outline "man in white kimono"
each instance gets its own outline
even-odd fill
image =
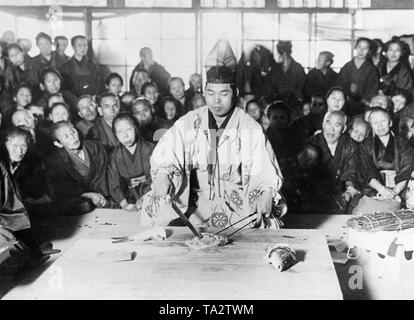
[[[259,124],[240,108],[236,107],[235,69],[236,61],[232,49],[227,41],[219,41],[208,56],[213,56],[213,64],[207,63],[207,82],[205,90],[206,106],[190,112],[178,120],[170,130],[164,135],[155,148],[151,158],[152,189],[143,202],[142,220],[143,224],[164,224],[178,216],[171,210],[157,210],[158,201],[170,196],[175,208],[188,216],[193,225],[224,228],[256,212],[250,219],[251,226],[279,227],[279,218],[281,214],[277,207],[281,197],[279,193],[282,183],[282,176],[274,153]]]

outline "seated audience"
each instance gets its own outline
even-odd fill
[[[191,98],[190,103],[190,107],[189,105],[190,110],[189,111],[198,109],[206,105],[206,102],[203,94],[199,93],[195,93]]]
[[[131,77],[130,84],[130,93],[134,95],[135,98],[142,97],[142,87],[145,83],[150,82],[151,82],[148,71],[144,69],[134,69],[134,70]]]
[[[34,104],[30,104],[26,106],[25,109],[31,112],[35,119],[36,125],[37,127],[44,128],[46,125],[46,121],[44,108],[41,106],[39,106]]]
[[[59,102],[57,103],[56,103],[50,108],[49,113],[49,119],[52,123],[56,123],[62,121],[69,121],[70,123],[70,118],[69,107],[64,103]]]
[[[81,120],[76,122],[75,126],[80,132],[83,138],[87,138],[86,137],[89,131],[96,123],[99,118],[98,116],[97,107],[95,102],[91,95],[84,95],[79,98],[77,104],[78,114]]]
[[[31,227],[31,222],[26,208],[23,203],[20,193],[9,174],[4,164],[0,160],[0,169],[1,173],[0,182],[0,189],[5,191],[0,194],[0,228],[1,234],[4,234],[6,230],[10,238],[17,239],[23,246],[24,251],[28,256],[29,262],[32,259],[40,259],[44,257],[38,243],[33,234]]]
[[[48,132],[44,129],[37,126],[35,119],[33,115],[30,111],[26,110],[17,110],[12,114],[11,121],[14,127],[20,127],[30,132],[31,135],[34,142],[34,150],[37,156],[41,159],[45,159],[54,151],[54,147],[50,136]]]
[[[375,196],[378,194],[384,199],[391,200],[402,195],[408,180],[414,168],[414,150],[404,137],[396,137],[391,130],[392,124],[391,117],[387,111],[379,107],[372,109],[368,119],[373,132],[372,136],[366,138],[361,145],[360,152],[360,158],[361,174],[363,178],[363,194],[369,196]]]
[[[263,115],[263,111],[260,107],[259,103],[257,99],[251,99],[246,105],[246,111],[252,118],[258,122],[260,122],[261,116]]]
[[[46,172],[50,186],[52,199],[57,206],[56,212],[73,215],[87,213],[93,210],[97,207],[108,207],[109,203],[107,196],[109,196],[106,171],[108,163],[108,157],[104,148],[97,141],[84,140],[80,139],[77,131],[73,125],[69,122],[62,121],[54,124],[51,129],[51,133],[53,137],[55,146],[58,148],[51,156],[45,159],[47,171]]]
[[[141,207],[135,205],[146,192],[150,191],[151,179],[149,161],[154,145],[144,140],[139,136],[138,129],[135,119],[129,114],[120,114],[113,120],[113,130],[120,143],[111,153],[109,157],[108,176],[109,190],[111,195],[114,200],[122,209],[129,210],[135,210]]]
[[[143,98],[147,100],[151,103],[152,109],[153,112],[159,116],[163,116],[163,109],[160,104],[160,100],[159,99],[160,97],[156,83],[152,82],[146,82],[142,87],[142,92]]]
[[[359,143],[363,142],[367,137],[370,132],[370,124],[361,117],[359,116],[351,120],[349,127],[348,132],[351,138],[355,141]]]
[[[139,135],[145,140],[152,143],[156,144],[161,138],[164,133],[171,127],[171,123],[157,116],[152,112],[152,108],[150,102],[144,99],[138,99],[134,101],[131,111],[133,116],[137,119],[139,130]]]
[[[160,104],[161,114],[160,116],[170,122],[171,125],[173,125],[175,121],[179,119],[180,118],[182,114],[181,109],[181,104],[175,99],[171,97],[166,97],[162,99],[161,98]]]
[[[5,131],[2,137],[0,156],[7,169],[10,176],[19,190],[21,195],[21,199],[28,210],[32,220],[36,218],[35,215],[45,207],[41,206],[50,202],[49,191],[46,184],[44,166],[42,160],[37,157],[33,149],[32,142],[32,138],[29,132],[21,128],[11,127]]]
[[[186,95],[187,97],[191,97],[195,95],[193,94],[200,93],[202,94],[203,92],[202,85],[203,87],[202,77],[201,75],[197,73],[194,73],[190,75],[189,82],[189,87],[186,91]]]
[[[404,52],[403,42],[397,39],[395,39],[386,43],[384,47],[385,58],[378,66],[380,81],[380,90],[386,95],[390,96],[394,95],[397,89],[411,90],[413,87],[413,76],[408,61],[409,52]]]
[[[117,97],[111,93],[105,93],[98,97],[97,101],[98,107],[98,112],[100,117],[89,131],[87,135],[87,139],[95,140],[101,143],[108,153],[112,151],[119,143],[113,132],[112,127],[112,123],[114,118],[119,114],[120,110],[120,106],[119,101]]]
[[[311,173],[310,177],[317,187],[314,191],[313,205],[313,212],[317,212],[327,214],[338,214],[351,213],[353,208],[357,204],[358,186],[358,146],[356,142],[351,139],[349,135],[345,134],[347,121],[346,116],[342,111],[333,111],[326,114],[323,123],[322,132],[315,135],[306,142],[320,151],[320,160],[318,164]]]
[[[296,138],[295,133],[291,131],[289,126],[290,120],[289,106],[284,101],[278,101],[268,107],[267,114],[270,122],[269,127],[266,131],[266,135],[270,142],[277,159],[283,175],[286,176],[287,167],[291,164],[292,160],[296,155],[300,146]]]
[[[170,95],[175,99],[181,104],[182,114],[183,115],[185,115],[189,110],[189,102],[191,98],[185,94],[185,86],[184,82],[181,78],[177,77],[173,77],[168,80],[168,83],[170,91]]]
[[[113,94],[118,97],[122,96],[121,95],[122,90],[123,86],[123,80],[121,76],[117,73],[110,73],[105,79],[105,87],[107,91],[108,92]]]
[[[69,107],[70,112],[73,119],[77,119],[77,114],[75,106],[76,106],[77,98],[74,94],[66,90],[62,90],[62,84],[63,80],[62,76],[58,70],[50,67],[47,67],[42,70],[41,77],[40,89],[42,90],[43,94],[37,103],[45,108],[50,108],[52,104],[48,105],[48,101],[51,96],[59,94],[63,100]]]

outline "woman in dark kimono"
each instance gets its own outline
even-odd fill
[[[378,107],[372,109],[368,120],[372,128],[373,136],[366,138],[360,147],[360,155],[361,173],[364,180],[364,184],[363,193],[368,196],[374,196],[378,194],[384,199],[389,200],[395,199],[397,196],[401,196],[406,187],[409,178],[414,168],[414,148],[410,145],[406,139],[395,137],[391,130],[392,124],[391,118],[387,111]]]
[[[395,39],[390,41],[384,46],[384,51],[387,58],[378,65],[380,77],[380,87],[384,94],[388,96],[393,96],[397,89],[401,89],[408,90],[412,89],[413,85],[412,73],[409,67],[407,52],[404,52],[404,46],[399,40]]]
[[[120,205],[122,209],[129,210],[136,210],[136,204],[146,192],[150,190],[151,181],[149,160],[154,147],[151,143],[147,142],[138,135],[138,129],[134,118],[129,114],[124,113],[117,116],[113,122],[113,128],[114,134],[121,144],[112,151],[109,158],[108,177],[109,190],[112,197],[116,203]]]
[[[356,56],[350,61],[343,66],[338,76],[337,85],[343,88],[349,98],[349,109],[347,115],[352,117],[363,113],[365,108],[367,108],[372,97],[378,94],[379,80],[377,68],[373,65],[369,55],[371,48],[371,41],[366,38],[358,38],[356,45]]]
[[[11,127],[4,132],[2,136],[0,150],[0,157],[7,169],[10,176],[18,187],[22,197],[24,204],[30,212],[32,218],[45,209],[45,204],[50,202],[49,194],[46,181],[46,177],[43,163],[33,150],[33,141],[30,132],[21,128]]]
[[[164,119],[165,119],[172,125],[180,118],[182,114],[182,110],[181,105],[177,100],[172,97],[165,97],[159,102],[160,108],[160,116]]]

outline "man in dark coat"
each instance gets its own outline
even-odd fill
[[[304,90],[305,96],[308,100],[312,97],[312,95],[317,93],[319,94],[326,95],[329,89],[335,86],[338,74],[330,67],[333,62],[333,53],[326,51],[324,51],[319,53],[315,68],[310,70],[306,77],[305,86]]]
[[[278,60],[272,69],[269,74],[274,92],[284,95],[285,94],[293,94],[295,100],[303,100],[303,89],[306,75],[302,66],[291,57],[292,49],[292,45],[290,41],[279,41],[277,46]]]
[[[33,61],[36,63],[37,67],[41,72],[45,67],[50,67],[60,69],[63,65],[59,63],[56,53],[52,51],[52,39],[48,34],[41,32],[36,37],[36,44],[41,52],[37,56],[33,57]]]
[[[94,95],[98,94],[103,91],[104,86],[102,78],[100,76],[100,70],[98,64],[87,56],[88,50],[88,44],[87,39],[83,36],[76,36],[71,39],[71,43],[74,51],[74,55],[62,68],[62,74],[64,78],[64,88],[70,91],[79,97],[79,96],[87,94]]]
[[[133,69],[132,75],[133,75],[136,70],[143,69],[148,71],[149,77],[151,81],[156,83],[159,89],[161,96],[165,96],[169,95],[168,79],[171,77],[170,73],[161,65],[153,60],[153,54],[151,48],[145,47],[140,50],[140,56],[141,60],[139,64]],[[130,80],[130,88],[134,87],[132,83],[132,76]]]
[[[109,153],[117,146],[119,145],[119,141],[115,136],[112,129],[112,123],[115,117],[119,114],[120,110],[120,106],[118,98],[114,94],[110,93],[103,93],[98,99],[98,112],[101,117],[97,120],[95,124],[89,131],[87,135],[87,139],[95,140],[99,142],[107,151]]]
[[[344,113],[340,111],[334,111],[325,115],[322,132],[310,138],[306,143],[319,150],[320,156],[319,164],[313,169],[310,178],[317,187],[314,191],[313,206],[314,213],[320,213],[329,214],[338,213],[342,214],[351,212],[352,208],[356,205],[357,196],[360,192],[357,189],[359,184],[358,177],[358,145],[345,133],[346,127],[346,117]]]
[[[147,141],[156,144],[161,138],[166,131],[171,127],[171,123],[155,115],[152,110],[150,102],[144,99],[139,99],[133,103],[132,110],[133,115],[136,119],[139,125],[139,132],[141,136]]]
[[[33,60],[28,58],[24,56],[23,50],[16,44],[11,44],[6,49],[11,62],[5,71],[6,84],[6,88],[10,93],[17,89],[19,85],[24,83],[30,86],[35,101],[39,97],[41,92],[39,87],[40,81],[40,72],[37,66]]]
[[[55,145],[59,149],[46,160],[47,175],[52,197],[59,210],[66,213],[84,213],[92,211],[96,207],[103,207],[108,206],[108,200],[105,198],[109,195],[108,188],[106,170],[107,170],[108,158],[106,151],[98,142],[85,140],[81,141],[78,133],[74,126],[68,122],[62,121],[52,125],[51,132],[55,140]]]

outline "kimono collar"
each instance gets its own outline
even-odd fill
[[[225,129],[233,113],[234,113],[235,107],[233,107],[227,115],[220,127],[219,128],[214,117],[211,111],[208,108],[208,126],[210,130],[214,130]]]

